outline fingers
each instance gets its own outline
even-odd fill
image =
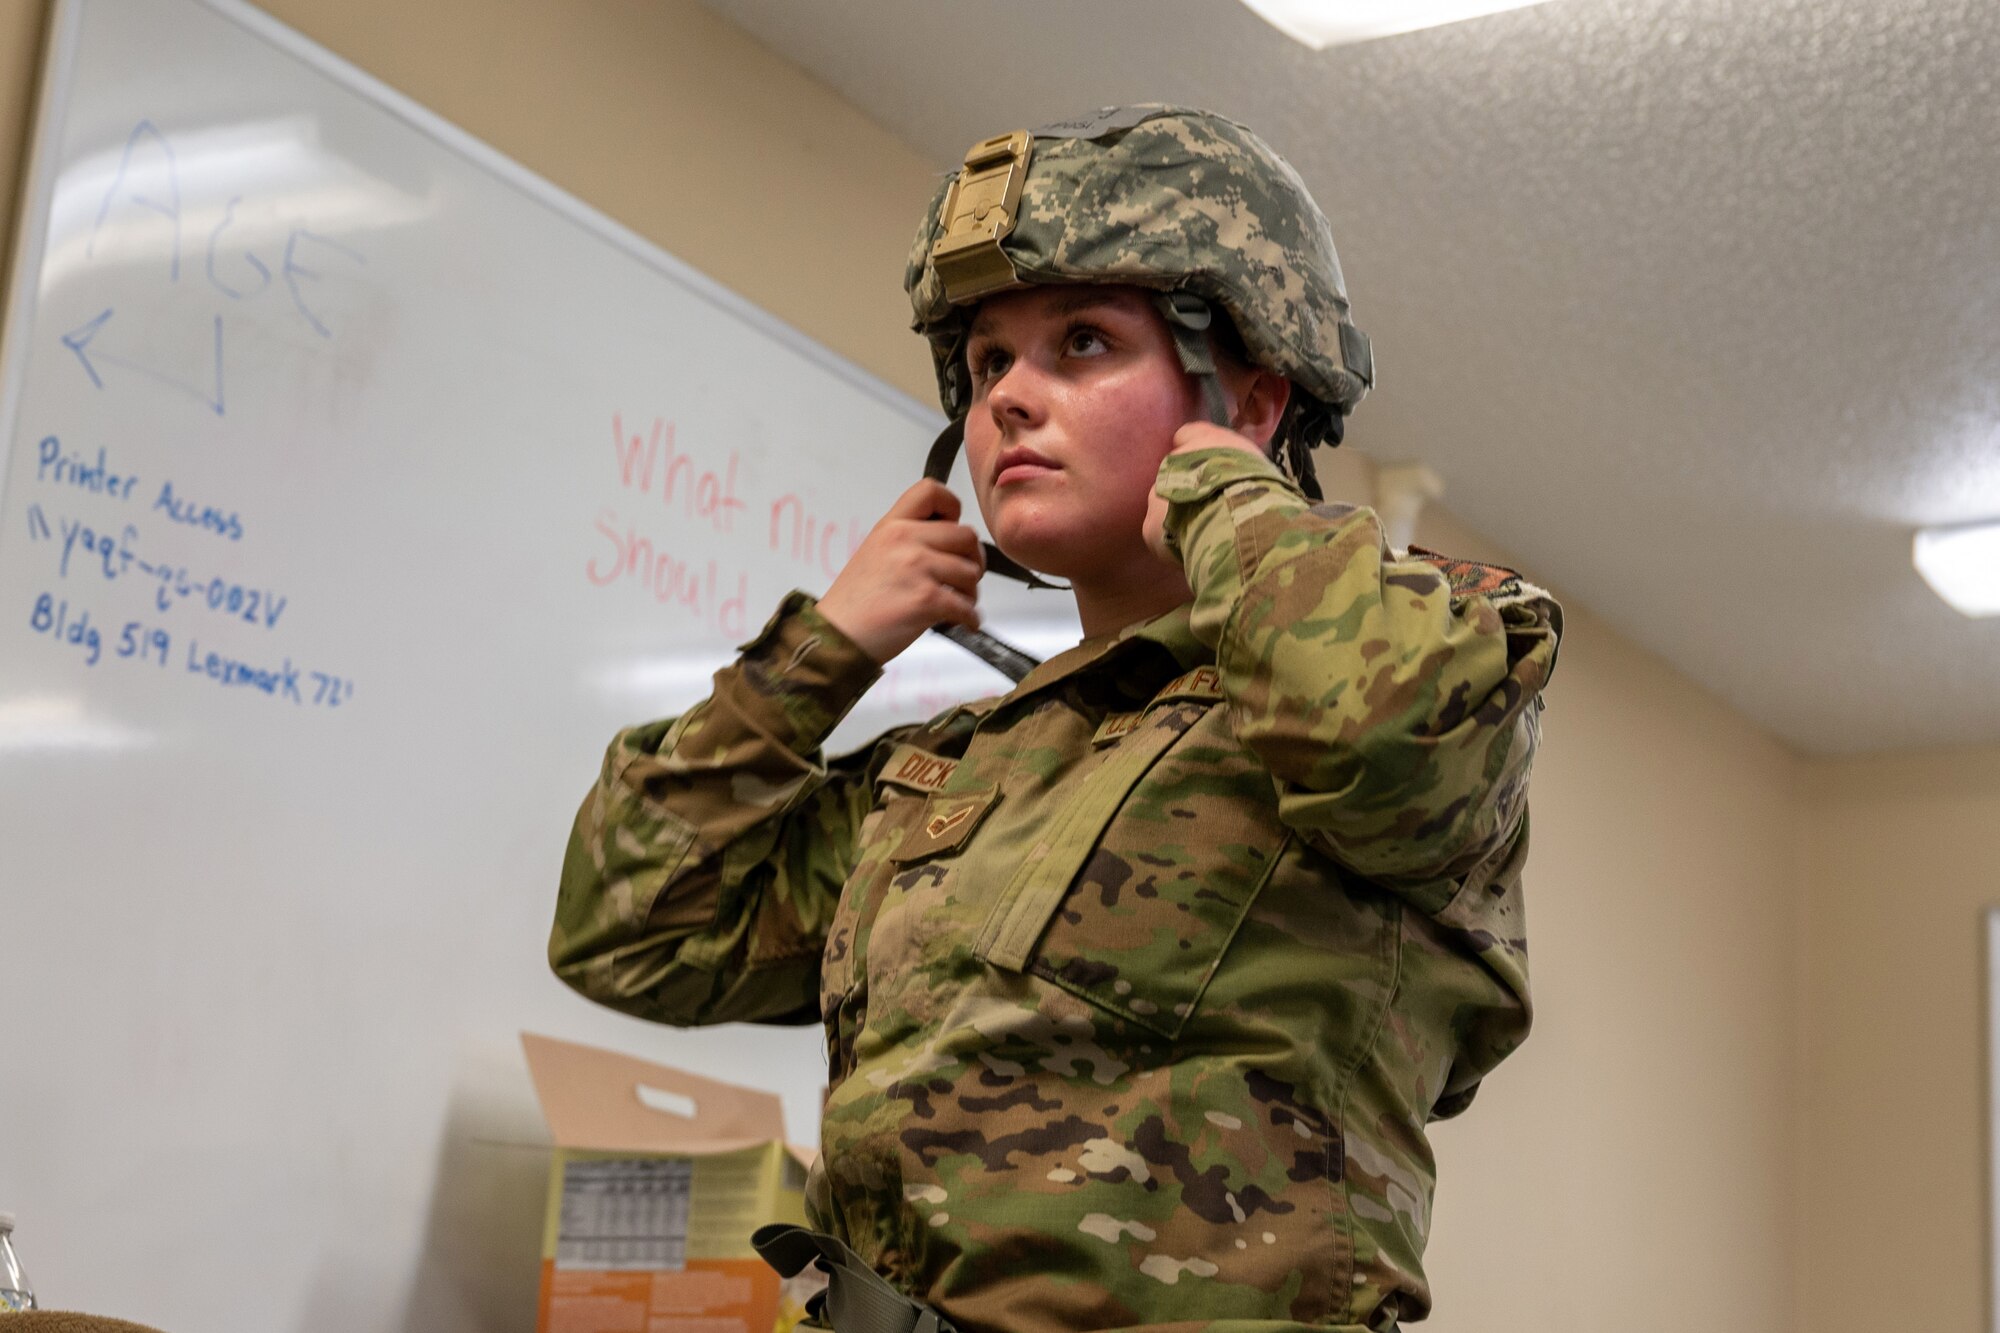
[[[958,498],[947,486],[926,477],[913,485],[898,498],[885,517],[919,520],[941,518],[949,522],[956,522],[963,508]]]
[[[1262,454],[1263,450],[1253,441],[1239,432],[1205,421],[1191,421],[1180,426],[1174,434],[1171,452],[1178,453],[1204,448],[1229,447]]]
[[[976,531],[965,525],[947,522],[923,521],[911,523],[909,535],[912,540],[932,551],[953,555],[972,561],[983,570],[985,566],[985,555],[983,545]]]
[[[985,572],[984,557],[977,538],[970,530],[942,523],[914,522],[905,525],[909,541],[882,566],[888,581],[899,583],[921,596],[927,587],[944,587],[969,598],[976,597],[978,584]]]
[[[923,624],[952,623],[979,628],[980,616],[977,607],[977,588],[985,569],[979,561],[944,551],[927,550],[912,559],[910,586],[916,613]]]
[[[951,624],[978,629],[977,587],[987,568],[980,537],[972,528],[957,521],[962,508],[956,496],[942,484],[926,479],[907,489],[869,533],[818,603],[822,613],[879,664],[889,662],[932,625]]]
[[[941,584],[936,586],[930,608],[934,614],[933,623],[949,623],[961,625],[969,629],[980,629],[981,621],[975,598],[954,588]]]
[[[970,596],[976,596],[977,586],[984,572],[983,565],[977,561],[954,555],[939,553],[933,557],[929,570],[931,577],[937,582],[948,586]]]

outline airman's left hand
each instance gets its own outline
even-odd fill
[[[1167,457],[1200,449],[1220,447],[1236,448],[1264,457],[1264,449],[1245,436],[1207,421],[1192,421],[1178,428]],[[1148,547],[1157,558],[1178,569],[1182,563],[1166,545],[1164,526],[1169,503],[1156,492],[1150,495],[1142,533]]]

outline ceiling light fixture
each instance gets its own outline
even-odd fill
[[[1979,618],[2000,615],[2000,519],[1975,524],[1919,530],[1914,536],[1913,561],[1918,571],[1942,599],[1965,616]]]
[[[1246,6],[1294,40],[1318,51],[1332,45],[1358,42],[1527,7],[1545,0],[1243,0]]]

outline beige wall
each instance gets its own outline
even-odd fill
[[[50,7],[44,0],[7,0],[0,4],[0,303],[6,296],[6,272],[11,263],[18,195],[23,176],[44,31]]]
[[[1534,797],[1533,945],[1540,1012],[1535,1039],[1488,1083],[1471,1115],[1438,1131],[1443,1181],[1432,1256],[1442,1333],[1860,1330],[1893,1309],[1898,1323],[1969,1329],[1980,1302],[1974,910],[1984,890],[1976,833],[2000,823],[2000,755],[1807,765],[1673,671],[1573,607]],[[898,279],[914,210],[932,182],[931,167],[831,93],[687,0],[262,0],[270,12],[881,376],[919,396],[930,392],[923,347],[906,330]],[[44,6],[37,0],[0,2],[0,189],[14,190]],[[1485,544],[1434,509],[1421,536],[1429,545],[1479,555]],[[1353,457],[1331,471],[1334,489],[1365,499],[1369,470]]]
[[[1492,1077],[1463,1121],[1438,1127],[1440,1190],[1433,1250],[1439,1333],[1734,1331],[1772,1333],[1795,1328],[1791,1287],[1795,1231],[1791,1156],[1796,1042],[1794,848],[1796,763],[1783,747],[1576,606],[1570,607],[1533,787],[1529,920],[1537,1015],[1533,1039]],[[1479,538],[1432,511],[1418,539],[1435,548],[1499,559]]]
[[[1800,1328],[1819,1333],[1859,1333],[1888,1326],[1964,1330],[1988,1327],[1984,977],[1983,911],[2000,905],[2000,747],[1809,764],[1803,767],[1802,887],[1808,961],[1803,979],[1804,1133],[1799,1143],[1803,1229]]]

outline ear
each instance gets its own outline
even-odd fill
[[[1292,386],[1288,379],[1260,367],[1226,368],[1222,373],[1223,384],[1231,400],[1231,424],[1234,429],[1267,450],[1289,402]]]

